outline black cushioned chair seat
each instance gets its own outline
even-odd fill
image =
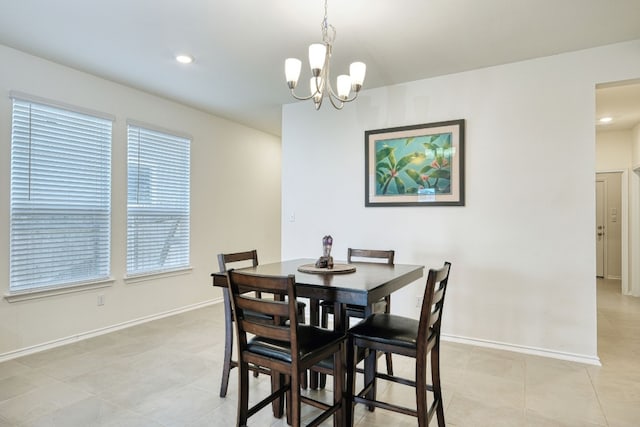
[[[266,321],[270,321],[274,318],[272,316],[257,312],[249,310],[245,310],[245,316],[250,316],[250,317],[262,319]]]
[[[364,318],[364,311],[365,307],[357,305],[351,304],[347,304],[346,308],[347,316],[352,317],[357,317]],[[372,312],[384,312],[386,305],[386,301],[383,299],[373,303],[373,308]],[[334,303],[330,301],[322,301],[321,306],[326,309],[329,313],[333,313]]]
[[[301,361],[309,354],[323,347],[340,341],[344,339],[346,335],[341,333],[319,328],[314,326],[302,324],[298,326],[298,336],[299,354]],[[291,353],[290,342],[286,341],[280,341],[257,337],[255,337],[248,342],[247,351],[290,363],[292,362]]]
[[[333,358],[329,357],[331,358],[326,358],[316,364],[316,366],[318,366],[329,370],[333,370]],[[364,348],[358,348],[358,361],[360,361],[364,359],[366,355],[366,349]]]
[[[415,348],[417,344],[417,340],[419,321],[412,319],[390,314],[376,313],[356,325],[349,330],[350,334],[359,338],[370,339],[381,343],[410,348]]]
[[[274,318],[272,316],[250,310],[245,310],[245,316],[248,316],[265,320],[266,321],[270,321]],[[297,302],[299,312],[300,310],[304,311],[305,307],[305,303],[301,302]],[[288,323],[288,318],[287,321]]]

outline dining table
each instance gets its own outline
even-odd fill
[[[424,273],[424,265],[374,263],[370,262],[353,262],[349,264],[336,260],[334,269],[313,269],[316,259],[300,258],[245,267],[237,270],[256,274],[280,276],[295,275],[296,292],[297,298],[308,298],[310,302],[310,324],[319,325],[319,301],[330,301],[334,303],[334,312],[333,329],[348,332],[349,321],[345,314],[345,308],[348,303],[365,307],[365,315],[370,315],[374,303],[421,278]],[[227,279],[224,272],[211,273],[214,287],[228,288]],[[365,363],[365,377],[372,375],[375,361],[370,358]],[[311,388],[317,387],[317,379],[312,375],[310,381]],[[228,290],[225,289],[224,297],[228,299]],[[346,405],[347,412],[351,410],[351,405]],[[349,420],[351,414],[347,414],[345,419]]]

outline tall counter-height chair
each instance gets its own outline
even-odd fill
[[[308,426],[317,426],[330,416],[334,415],[334,425],[342,425],[345,404],[343,400],[344,378],[343,355],[346,336],[344,332],[324,329],[311,325],[299,324],[294,275],[282,276],[267,276],[228,270],[227,276],[236,318],[235,322],[238,339],[239,388],[237,426],[246,426],[248,418],[272,402],[278,402],[282,413],[282,398],[286,393],[287,409],[287,422],[294,427],[301,426],[301,403],[308,403],[324,411],[312,421]],[[301,394],[301,376],[310,368],[328,357],[332,358],[335,369],[333,393],[333,403],[315,400]],[[261,366],[271,371],[272,385],[271,393],[250,408],[248,374],[250,365]],[[272,293],[278,297],[272,299],[250,297],[250,291]],[[264,316],[273,316],[273,322],[265,322],[256,316],[247,315],[247,311]],[[290,322],[281,322],[285,318],[289,318]],[[247,334],[251,334],[254,338],[248,339]]]
[[[347,263],[358,262],[382,262],[390,265],[394,264],[395,250],[381,250],[359,249],[348,248],[347,259]],[[390,313],[391,297],[389,294],[377,301],[373,304],[372,313]],[[352,304],[348,304],[346,308],[346,314],[347,318],[355,318],[364,319],[366,307]],[[328,315],[333,313],[334,306],[332,302],[323,302],[321,304],[321,325],[326,328],[328,325]],[[392,357],[390,353],[386,353],[386,360],[387,374],[393,375]],[[320,386],[323,387],[325,380],[321,375]]]
[[[446,261],[441,269],[429,269],[420,316],[418,320],[390,314],[373,314],[349,330],[348,358],[347,367],[347,391],[350,395],[353,405],[360,403],[416,417],[419,427],[426,427],[434,414],[437,414],[438,426],[445,427],[444,410],[440,377],[440,334],[443,308],[451,264]],[[415,388],[416,402],[416,410],[390,403],[376,400],[376,382],[378,378],[394,382]],[[390,352],[416,359],[415,381],[398,376],[379,373],[377,369],[377,352]],[[372,374],[368,374],[365,368],[364,388],[359,392],[355,393],[356,355],[363,350],[369,352],[367,363],[373,364]],[[431,384],[428,383],[428,355],[431,360]],[[428,405],[427,398],[429,391],[432,395],[432,404]]]
[[[219,397],[225,397],[227,393],[229,380],[230,371],[237,366],[237,362],[232,360],[233,344],[234,339],[233,330],[233,322],[234,318],[229,291],[228,289],[223,289],[224,308],[225,318],[225,343],[224,352],[223,369]],[[220,272],[224,272],[231,268],[238,268],[248,266],[256,267],[258,264],[258,259],[257,250],[251,250],[242,252],[222,254],[217,255]],[[298,319],[304,323],[305,304],[302,302],[298,302],[298,306],[299,314]],[[254,376],[257,376],[260,369],[256,367],[252,367],[254,370]],[[261,293],[257,292],[256,297],[261,297]],[[305,386],[307,381],[303,381]]]

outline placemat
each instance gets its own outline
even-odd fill
[[[333,269],[323,268],[318,268],[313,264],[306,264],[300,265],[297,269],[298,271],[306,273],[327,274],[340,274],[351,273],[356,271],[356,266],[352,264],[344,264],[334,263]]]

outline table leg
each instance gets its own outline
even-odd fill
[[[371,381],[373,381],[373,386],[367,394],[366,397],[371,400],[376,400],[376,394],[377,382],[375,376],[377,360],[378,355],[372,350],[369,355],[365,358],[364,365],[364,384],[367,384]],[[365,309],[365,318],[366,318],[373,314],[373,305],[368,305]],[[368,410],[372,412],[375,410],[375,406],[369,404]]]
[[[319,299],[310,299],[310,324],[315,326],[319,325]],[[318,386],[319,378],[319,373],[311,370],[309,372],[309,388],[313,390],[317,390]]]
[[[347,360],[346,341],[344,346],[343,344],[340,360],[340,368],[336,370],[337,366],[334,366],[334,375],[339,375],[339,377],[334,378],[334,387],[339,388],[340,392],[342,408],[340,420],[334,417],[334,427],[336,426],[343,425],[348,426],[352,416],[351,412],[352,408],[349,402],[351,401],[349,393],[351,391],[346,389],[346,381],[347,369],[351,368],[347,364]],[[334,305],[334,330],[341,331],[346,333],[348,328],[348,318],[346,315],[345,305],[337,302]]]

